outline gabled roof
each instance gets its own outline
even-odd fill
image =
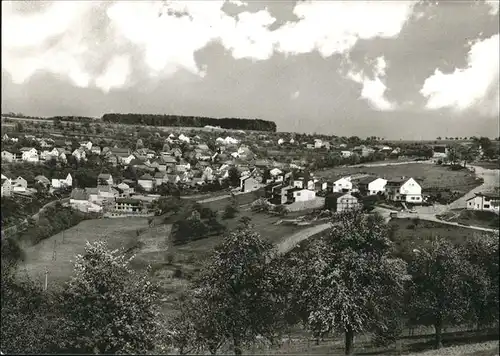
[[[375,176],[371,176],[369,177],[365,177],[358,180],[358,184],[360,185],[364,185],[369,184],[379,178],[380,177]]]
[[[485,193],[479,192],[481,193],[475,193],[475,197],[468,199],[469,200],[475,198],[477,196],[482,196],[494,199],[500,199],[500,195],[499,193],[491,192],[483,192]]]
[[[108,173],[100,173],[97,178],[100,179],[109,180],[107,179],[111,178],[111,175]]]
[[[391,178],[387,180],[387,184],[390,185],[401,185],[403,184],[411,178],[412,177],[397,177],[395,178]]]
[[[160,179],[161,177],[161,179],[167,174],[164,172],[157,172],[154,174],[154,178],[156,179]]]
[[[336,200],[337,199],[343,196],[347,195],[352,196],[350,193],[335,192],[327,195],[326,198],[332,199],[332,198]]]
[[[153,177],[149,174],[147,173],[145,174],[138,179],[140,180],[153,180]]]

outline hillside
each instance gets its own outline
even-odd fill
[[[111,113],[102,115],[102,122],[138,125],[158,126],[179,127],[195,127],[218,126],[224,129],[233,129],[276,132],[277,127],[274,122],[256,119],[222,118],[218,119],[214,118],[193,116],[169,115],[145,114],[123,114]]]

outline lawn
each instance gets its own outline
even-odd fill
[[[438,165],[419,163],[405,164],[388,166],[366,167],[340,167],[318,172],[318,176],[328,179],[334,177],[357,174],[372,174],[380,177],[391,178],[395,178],[404,176],[413,178],[418,180],[424,190],[434,188],[448,188],[463,195],[480,184],[473,173],[467,170],[454,171],[447,167]]]
[[[459,215],[448,221],[457,222],[464,225],[476,226],[488,228],[499,228],[499,215],[492,212],[484,211],[463,210],[459,212]]]
[[[116,249],[126,246],[136,235],[137,230],[143,229],[147,228],[147,218],[128,218],[126,219],[106,219],[86,220],[71,228],[44,240],[37,245],[25,248],[26,256],[25,266],[30,276],[38,280],[43,280],[46,267],[49,272],[48,278],[50,283],[65,281],[70,277],[73,272],[73,262],[76,255],[84,252],[86,241],[92,242],[102,238],[107,241],[111,249]]]

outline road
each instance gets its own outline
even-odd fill
[[[458,223],[440,220],[435,216],[454,209],[466,207],[466,200],[474,196],[476,192],[488,191],[498,186],[500,174],[500,170],[491,170],[476,166],[472,166],[475,170],[476,174],[484,179],[484,183],[470,191],[464,196],[447,205],[438,205],[427,207],[416,207],[417,213],[404,213],[398,212],[398,218],[418,218],[422,220],[432,221],[438,223],[462,227],[479,231],[490,232],[498,232],[498,230],[474,226],[459,225]],[[325,223],[298,232],[288,237],[283,241],[277,245],[278,253],[283,254],[288,252],[302,241],[329,228],[332,223]],[[390,213],[397,211],[380,207],[376,207],[374,211],[378,212],[384,217],[386,221],[390,221]],[[364,165],[367,166],[383,166],[392,165],[407,164],[410,162],[395,162],[382,164]],[[428,163],[431,161],[417,161],[416,163]]]

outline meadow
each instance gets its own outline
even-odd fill
[[[482,183],[468,170],[461,170],[455,171],[450,169],[449,167],[431,164],[421,163],[414,163],[408,164],[393,165],[369,167],[365,166],[351,167],[344,167],[334,168],[318,172],[318,176],[328,179],[334,177],[345,176],[357,174],[366,174],[375,175],[387,179],[405,176],[414,178],[419,182],[423,190],[434,188],[450,189],[463,195]]]

